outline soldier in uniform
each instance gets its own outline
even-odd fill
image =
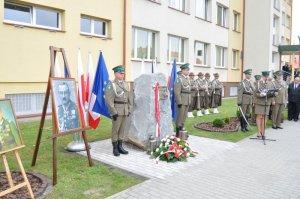
[[[256,124],[256,119],[255,110],[255,106],[254,106],[256,98],[254,94],[253,96],[253,103],[252,110],[251,119],[253,124]],[[257,86],[258,81],[260,81],[261,77],[261,75],[255,75],[254,78],[255,79],[254,84],[254,91]]]
[[[176,126],[176,137],[180,137],[180,131],[182,131],[184,126],[185,121],[187,116],[189,106],[191,105],[191,85],[190,80],[188,76],[189,72],[189,64],[187,63],[180,66],[181,70],[181,75],[178,76],[175,83],[174,88],[175,100],[178,107],[177,111]]]
[[[255,107],[256,121],[258,129],[258,133],[257,136],[263,138],[261,139],[265,139],[264,133],[265,131],[265,127],[267,119],[266,117],[269,113],[270,106],[271,104],[275,105],[274,97],[274,93],[267,92],[272,89],[273,86],[272,86],[271,82],[267,81],[267,80],[269,76],[269,71],[263,71],[261,80],[257,83],[257,86],[255,90],[255,94],[256,98],[255,103]]]
[[[209,109],[211,108],[212,92],[212,87],[210,79],[210,75],[209,73],[205,73],[205,81],[204,79],[205,85],[205,115],[206,115],[210,114]]]
[[[4,114],[1,108],[0,109],[0,152],[9,150],[21,144],[21,142],[20,137],[16,134],[18,134],[16,125],[12,122],[9,122],[5,117],[4,119]]]
[[[219,75],[218,73],[214,73],[214,79],[211,84],[212,86],[212,103],[213,113],[219,113],[218,108],[220,105],[221,107],[222,97],[222,91],[223,85],[219,80]]]
[[[237,104],[240,108],[242,113],[241,113],[240,117],[240,121],[241,129],[243,132],[248,131],[247,122],[248,118],[250,118],[251,111],[253,104],[253,95],[254,89],[253,85],[251,81],[252,69],[248,69],[243,72],[245,74],[245,78],[244,79],[238,86],[238,93]]]
[[[198,75],[198,79],[196,80],[197,84],[198,91],[197,98],[197,116],[203,116],[202,110],[205,108],[205,82],[203,78],[204,77],[203,73],[199,72]]]
[[[192,118],[194,117],[193,112],[193,111],[197,109],[197,92],[198,94],[197,88],[198,90],[197,85],[197,83],[195,79],[194,78],[195,76],[193,72],[190,72],[189,75],[191,87],[191,106],[190,104],[189,109],[188,116],[186,117]]]
[[[58,112],[59,130],[62,132],[69,131],[67,130],[75,129],[79,128],[80,124],[77,106],[76,105],[70,98],[70,90],[68,85],[64,82],[59,85],[58,86],[58,91],[62,104],[58,106]]]
[[[274,98],[275,102],[275,106],[273,107],[272,116],[272,128],[275,129],[282,129],[281,125],[282,117],[282,112],[283,112],[287,96],[286,93],[286,88],[282,78],[282,73],[281,71],[277,71],[274,73],[274,77],[275,81],[273,82],[274,86],[278,93]]]
[[[114,156],[118,156],[121,154],[128,154],[128,152],[124,149],[122,144],[124,140],[124,133],[126,125],[128,121],[128,117],[132,110],[132,97],[130,91],[129,86],[124,80],[125,68],[120,65],[113,68],[115,79],[108,84],[105,91],[105,100],[112,118],[112,138],[113,152]]]

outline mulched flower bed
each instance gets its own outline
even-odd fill
[[[212,122],[205,122],[199,123],[194,125],[195,128],[207,131],[214,132],[219,132],[223,133],[228,132],[237,132],[239,128],[240,124],[239,118],[233,117],[235,118],[230,118],[230,120],[228,124],[224,124],[224,126],[222,128],[216,127],[213,126]]]
[[[51,181],[47,178],[44,176],[39,174],[27,173],[27,177],[31,185],[31,187],[36,198],[37,197],[43,195],[46,190],[50,185],[51,188]],[[30,198],[28,192],[27,186],[26,186],[2,197],[0,198],[3,199],[25,199]],[[1,192],[9,188],[9,183],[8,185],[7,177],[5,172],[0,172],[0,192]],[[15,185],[24,182],[23,178],[20,172],[12,172],[12,176],[14,184]]]

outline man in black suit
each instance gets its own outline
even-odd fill
[[[288,88],[288,120],[291,120],[298,121],[299,114],[300,110],[300,79],[299,77],[295,77],[294,82],[291,83]]]

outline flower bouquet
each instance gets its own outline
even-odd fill
[[[193,152],[190,147],[187,141],[176,137],[172,135],[162,139],[160,144],[151,154],[152,156],[156,158],[156,163],[159,160],[170,162],[185,161],[186,161],[188,157],[194,157],[196,154],[196,152]]]

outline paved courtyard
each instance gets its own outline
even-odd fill
[[[92,148],[91,153],[94,159],[149,178],[150,179],[142,183],[110,197],[111,198],[183,198],[238,199],[300,199],[300,123],[286,121],[283,126],[284,130],[267,129],[266,136],[278,140],[275,142],[267,142],[267,145],[263,145],[261,141],[246,139],[237,143],[232,143],[191,136],[189,140],[191,147],[199,153],[197,157],[191,158],[185,163],[171,163],[159,162],[157,165],[154,160],[149,158],[144,152],[133,149],[130,150],[130,155],[116,158],[111,155],[111,144],[109,140],[102,141],[91,143]]]

